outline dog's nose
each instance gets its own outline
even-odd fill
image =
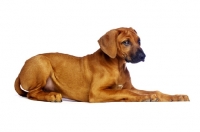
[[[146,56],[144,53],[140,52],[138,55],[138,59],[141,61],[144,61]]]

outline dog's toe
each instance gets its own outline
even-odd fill
[[[52,102],[62,102],[62,95],[59,93],[54,92],[50,92],[46,97],[47,101]]]

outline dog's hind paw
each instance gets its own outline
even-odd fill
[[[47,101],[52,102],[62,102],[62,95],[59,93],[53,92],[51,92],[47,95],[46,96]]]

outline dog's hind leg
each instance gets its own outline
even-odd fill
[[[35,90],[29,91],[28,95],[27,96],[29,99],[42,101],[55,102],[62,102],[62,95],[60,93],[54,92],[46,92],[41,89],[37,89]]]
[[[27,95],[28,98],[34,100],[44,101],[53,102],[62,102],[62,95],[59,93],[53,91],[55,91],[54,89],[54,85],[51,79],[49,77],[46,82],[47,83],[42,84],[44,85],[39,85],[38,88],[34,88],[32,91],[31,89]]]
[[[62,96],[59,92],[58,94],[55,89],[52,89],[49,91],[46,89],[45,88],[48,83],[48,79],[53,72],[53,70],[50,62],[48,58],[42,55],[38,55],[34,57],[33,57],[26,61],[26,62],[19,75],[20,81],[22,88],[28,91],[27,96],[29,99],[41,101],[57,102],[61,102],[62,100]]]

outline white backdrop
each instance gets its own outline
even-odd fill
[[[70,0],[66,1],[62,0],[58,1],[54,0],[20,0],[16,1],[0,0],[0,56],[1,60],[0,69],[1,82],[0,131],[71,131],[112,131],[116,130],[123,131],[143,131],[147,130],[162,131],[199,131],[200,129],[196,127],[200,121],[199,106],[200,66],[200,41],[199,37],[200,33],[200,2],[197,0],[153,0],[149,1],[131,0],[103,0],[99,1],[89,0]],[[133,85],[139,89],[156,90],[171,94],[188,94],[190,98],[191,102],[187,103],[108,103],[92,104],[76,102],[49,103],[32,101],[19,97],[14,90],[14,81],[25,61],[27,59],[36,54],[50,52],[61,52],[81,56],[92,53],[99,48],[97,41],[104,33],[111,29],[119,27],[133,27],[138,33],[141,39],[142,47],[147,56],[144,63],[132,64],[127,64],[129,70],[132,78]]]

